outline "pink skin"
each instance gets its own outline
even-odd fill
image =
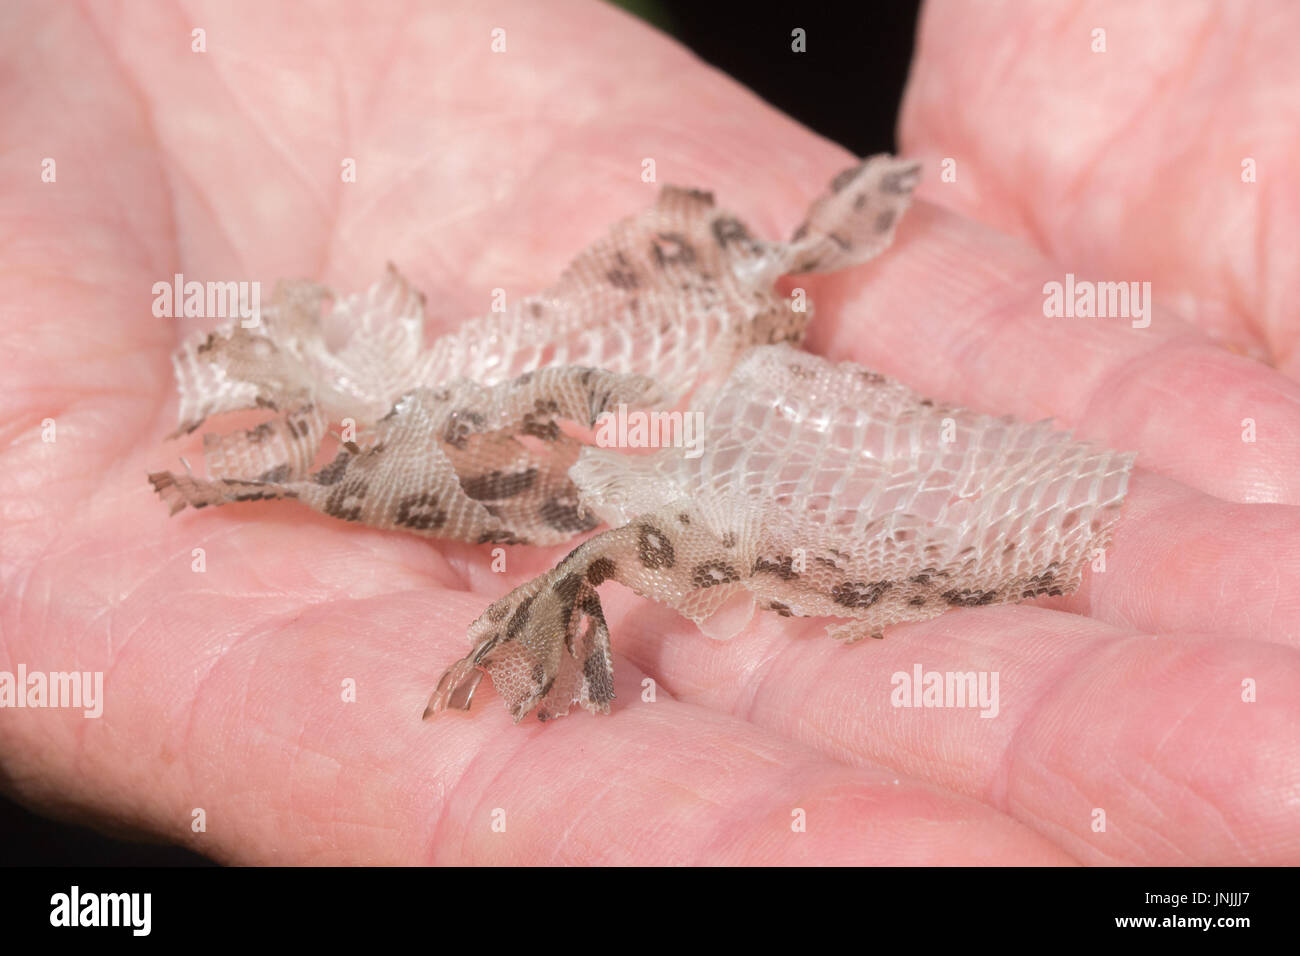
[[[366,286],[391,258],[424,290],[439,325],[486,310],[495,286],[517,296],[541,288],[610,221],[652,201],[639,162],[654,156],[659,180],[711,188],[763,235],[785,235],[816,191],[851,160],[631,18],[603,5],[522,4],[484,16],[476,3],[377,20],[352,3],[321,15],[266,1],[153,13],[155,4],[6,7],[2,107],[17,147],[0,156],[3,238],[0,670],[103,670],[108,703],[99,721],[65,710],[0,710],[0,755],[7,792],[47,812],[178,841],[227,862],[1300,863],[1300,547],[1300,418],[1295,311],[1296,194],[1285,174],[1300,158],[1278,105],[1300,88],[1300,62],[1280,46],[1300,28],[1294,4],[1203,9],[1178,3],[1054,8],[953,3],[927,9],[902,125],[904,151],[928,160],[923,192],[889,253],[868,266],[805,283],[819,307],[811,347],[870,365],[943,399],[1061,423],[1139,456],[1140,468],[1106,567],[1074,597],[955,612],[846,649],[820,636],[820,625],[764,615],[730,643],[713,643],[676,615],[611,585],[603,593],[618,659],[614,713],[514,726],[486,683],[470,714],[419,719],[439,671],[466,651],[465,627],[488,603],[562,554],[509,548],[509,574],[491,573],[485,550],[342,525],[286,503],[262,503],[167,517],[144,478],[197,446],[161,443],[176,417],[169,354],[190,322],[153,318],[151,284],[164,279],[318,277],[343,290]],[[1065,274],[1153,282],[1162,305],[1145,331],[1122,320],[1043,319],[1041,284]],[[999,671],[1001,713],[891,708],[890,674],[925,669]],[[958,159],[958,185],[938,182],[935,159]],[[1085,52],[1096,25],[1108,28],[1109,54]],[[1261,183],[1237,181],[1244,155],[1258,158]],[[1232,353],[1219,342],[1271,356],[1280,371]],[[208,53],[189,52],[192,27],[206,27]],[[488,51],[494,26],[507,29],[508,53]],[[342,158],[357,159],[358,182],[340,183]],[[57,159],[57,184],[39,182],[45,156]],[[1258,441],[1241,442],[1242,418],[1255,419]],[[657,703],[641,702],[643,678],[657,682]],[[356,680],[357,703],[340,702],[343,680]],[[206,549],[206,573],[192,572],[192,548]],[[54,445],[39,437],[45,417],[58,423]],[[1241,702],[1246,679],[1258,682],[1258,703]],[[190,830],[195,807],[206,810],[206,833]]]

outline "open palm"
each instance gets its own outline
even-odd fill
[[[707,187],[765,236],[783,235],[846,157],[629,17],[601,4],[421,7],[382,20],[349,3],[305,16],[295,4],[258,3],[159,12],[157,5],[7,8],[2,97],[18,147],[3,154],[3,336],[0,670],[104,671],[105,713],[96,721],[75,710],[0,710],[0,764],[6,789],[25,802],[105,827],[157,833],[229,862],[981,862],[1294,863],[1300,860],[1300,386],[1216,343],[1223,340],[1294,369],[1296,269],[1271,250],[1297,247],[1295,210],[1274,212],[1287,188],[1241,184],[1237,153],[1294,169],[1300,150],[1249,112],[1269,102],[1224,65],[1239,112],[1196,124],[1205,61],[1156,48],[1125,62],[1124,35],[1152,27],[1105,8],[1076,21],[1017,22],[986,5],[929,10],[904,121],[904,151],[927,158],[928,195],[901,225],[896,247],[871,265],[804,283],[818,306],[810,347],[856,360],[943,399],[1031,419],[1053,416],[1082,435],[1139,453],[1139,470],[1105,566],[1074,596],[1021,606],[959,610],[848,649],[823,638],[820,625],[764,615],[730,643],[713,643],[672,612],[611,586],[603,597],[614,637],[617,698],[611,716],[514,725],[490,693],[469,714],[419,720],[435,678],[466,649],[465,627],[490,600],[552,564],[560,552],[508,548],[508,573],[492,573],[486,549],[343,525],[287,503],[255,503],[168,518],[144,478],[195,444],[162,445],[176,415],[169,355],[185,332],[211,321],[154,318],[152,286],[158,280],[311,277],[346,291],[368,286],[390,258],[426,293],[435,326],[487,311],[494,287],[518,296],[541,288],[613,219],[649,205],[658,186],[641,182],[642,159],[654,158],[659,181]],[[1101,279],[1152,280],[1168,297],[1145,330],[1124,319],[1044,319],[1041,288],[1069,271]],[[1181,131],[1176,185],[1153,170],[1155,142],[1057,126],[1015,96],[1060,67],[1053,94],[1080,114],[1124,108],[1108,122]],[[924,670],[998,673],[1000,710],[894,708],[891,674]],[[1266,57],[1279,25],[1197,23],[1180,14],[1182,43],[1214,43],[1225,28],[1240,58]],[[1110,26],[1110,61],[1088,61],[1088,29]],[[1191,220],[1181,190],[1212,191],[1216,201]],[[1300,87],[1294,57],[1274,58],[1292,94]],[[934,176],[941,158],[957,157],[957,183]],[[1124,88],[1077,76],[1072,58]],[[57,181],[41,182],[42,159],[56,160]],[[205,30],[206,52],[191,51],[193,28]]]

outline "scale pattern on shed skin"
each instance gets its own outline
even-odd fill
[[[330,463],[309,474],[286,465],[259,472],[265,464],[240,447],[242,458],[225,452],[233,436],[205,443],[209,480],[168,472],[149,475],[154,487],[176,512],[188,505],[197,508],[234,501],[280,498],[295,499],[331,517],[376,527],[481,543],[557,543],[596,526],[596,517],[580,506],[569,473],[582,444],[558,429],[558,419],[593,424],[600,413],[621,403],[634,406],[659,401],[658,385],[646,377],[566,366],[545,369],[487,389],[464,379],[443,388],[417,388],[406,394],[365,434],[365,444],[345,443]],[[319,429],[293,428],[295,418],[320,425],[314,406],[307,406],[242,434],[258,451],[268,440],[251,437],[264,428],[276,439],[291,433],[289,461],[303,462],[312,441],[319,441]],[[515,439],[520,434],[538,439],[528,446]]]
[[[326,288],[309,282],[281,282],[256,328],[231,325],[190,339],[173,358],[181,398],[178,433],[193,432],[211,415],[248,408],[266,408],[275,416],[253,429],[203,437],[207,478],[162,470],[148,477],[171,511],[266,498],[290,498],[335,518],[455,540],[547,544],[566,540],[596,525],[567,473],[581,447],[559,427],[564,420],[590,424],[605,408],[672,405],[722,381],[738,357],[754,343],[801,342],[811,311],[798,311],[773,285],[784,274],[838,269],[867,260],[888,246],[919,175],[919,164],[879,155],[837,175],[789,242],[761,241],[735,216],[714,206],[711,193],[666,186],[652,209],[621,222],[574,260],[551,290],[516,301],[507,311],[477,318],[424,347],[424,298],[393,269],[365,294],[334,301]],[[349,420],[356,432],[327,464],[331,427]]]
[[[585,504],[615,528],[582,543],[554,569],[495,602],[469,629],[473,651],[444,674],[425,714],[468,707],[483,673],[489,674],[516,721],[535,709],[543,720],[564,714],[573,702],[606,713],[613,695],[608,633],[596,587],[613,579],[707,627],[726,604],[725,637],[742,628],[756,607],[785,615],[839,618],[827,631],[841,641],[877,636],[891,623],[929,618],[955,607],[978,607],[1076,590],[1086,564],[1108,543],[1135,457],[1077,441],[1046,423],[1027,424],[936,403],[858,364],[836,364],[783,345],[751,348],[717,391],[705,397],[704,452],[697,460],[672,447],[641,457],[588,448],[572,472]]]

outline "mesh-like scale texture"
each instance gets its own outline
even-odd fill
[[[936,403],[858,364],[834,363],[783,344],[747,350],[723,386],[701,397],[706,426],[698,458],[677,447],[639,456],[588,448],[571,472],[585,505],[616,528],[584,542],[554,569],[497,602],[470,628],[475,647],[467,661],[490,674],[517,719],[536,708],[544,718],[564,713],[573,702],[604,711],[610,703],[561,678],[579,669],[598,674],[608,688],[608,634],[595,587],[610,578],[684,613],[715,637],[734,635],[757,607],[786,615],[840,618],[827,630],[842,641],[878,635],[891,623],[929,618],[955,607],[973,607],[1066,593],[1078,587],[1085,567],[1107,543],[1125,493],[1134,457],[1074,439],[1045,422],[1028,424]],[[462,670],[444,680],[433,704],[447,707]],[[510,660],[509,678],[497,681],[496,660]],[[597,632],[596,641],[574,642],[584,626]]]
[[[568,473],[581,445],[559,427],[564,420],[590,426],[601,412],[622,405],[660,407],[722,381],[742,351],[756,343],[801,342],[809,313],[774,289],[781,274],[837,269],[866,260],[888,246],[918,176],[918,165],[882,155],[838,175],[788,243],[756,239],[737,217],[714,206],[710,193],[665,186],[652,209],[620,222],[572,262],[552,289],[514,301],[507,310],[475,319],[424,347],[424,299],[393,269],[366,294],[334,300],[324,287],[304,282],[281,283],[254,328],[235,324],[187,340],[174,359],[180,397],[179,432],[194,431],[211,415],[249,408],[270,409],[275,417],[253,429],[204,437],[207,477],[163,471],[149,477],[172,511],[267,498],[290,498],[338,519],[470,542],[551,544],[595,527],[595,516],[580,507]],[[337,454],[325,464],[331,425],[345,429]]]

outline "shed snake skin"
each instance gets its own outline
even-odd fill
[[[563,716],[574,703],[606,713],[613,698],[610,637],[596,588],[611,579],[681,612],[715,638],[734,635],[757,610],[835,619],[828,632],[849,641],[956,608],[1071,592],[1117,520],[1134,457],[1073,440],[1047,423],[1026,424],[936,403],[860,365],[834,363],[799,350],[812,308],[775,290],[780,276],[840,269],[867,261],[888,247],[920,173],[915,163],[878,155],[836,176],[787,243],[760,239],[704,191],[665,186],[652,209],[618,223],[572,262],[554,286],[426,344],[423,297],[393,268],[365,294],[339,298],[312,282],[282,282],[253,329],[234,324],[187,340],[173,359],[180,393],[179,433],[196,431],[210,416],[241,409],[266,408],[268,419],[250,429],[203,436],[206,477],[161,470],[148,477],[171,511],[266,498],[290,498],[337,519],[447,539],[484,543],[550,545],[606,524],[611,528],[581,543],[553,569],[494,602],[470,628],[471,653],[444,672],[425,714],[467,708],[486,673],[515,718]],[[697,452],[667,446],[648,454],[589,446],[575,432],[629,411],[680,410],[702,416]]]

